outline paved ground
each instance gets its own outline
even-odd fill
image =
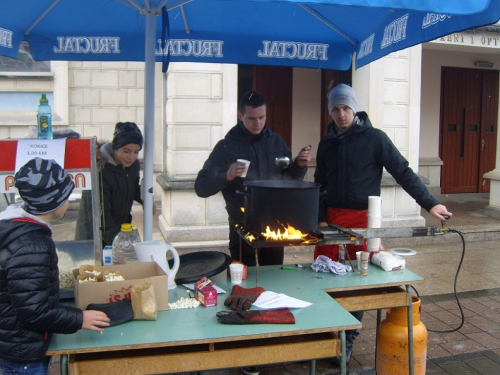
[[[455,216],[445,225],[463,232],[466,238],[465,253],[459,235],[455,233],[446,234],[432,243],[386,241],[392,247],[410,247],[417,251],[417,255],[407,258],[407,268],[425,278],[427,283],[419,285],[417,290],[422,300],[421,319],[429,331],[427,350],[427,374],[450,374],[454,375],[469,374],[500,375],[500,281],[498,243],[500,236],[500,221],[483,215],[483,208],[488,205],[488,194],[456,194],[438,197]],[[354,346],[354,355],[348,367],[349,375],[375,374],[374,365],[376,316],[375,311],[367,311],[363,320],[363,328]],[[296,363],[261,367],[260,375],[300,375],[309,373],[309,363]],[[288,248],[285,264],[312,262],[312,252],[291,252]],[[328,359],[317,361],[317,375],[334,375],[339,373],[338,368],[333,367]],[[74,224],[69,221],[54,226],[54,234],[57,240],[69,237]],[[237,368],[202,373],[205,375],[236,375],[240,373]],[[440,222],[423,212],[429,226],[441,226]],[[455,277],[457,294],[464,316],[463,326],[460,310],[454,294]],[[49,375],[58,375],[58,365],[56,361]],[[463,256],[461,269],[457,278],[457,270]],[[442,334],[434,331],[454,331]]]

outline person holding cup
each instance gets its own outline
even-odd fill
[[[244,224],[244,214],[242,210],[244,206],[244,196],[236,192],[245,190],[244,182],[255,180],[281,180],[286,179],[303,180],[307,170],[307,166],[311,159],[310,146],[304,147],[296,158],[285,168],[278,167],[275,162],[276,157],[285,156],[292,159],[291,151],[281,136],[274,133],[266,124],[266,102],[263,95],[257,91],[249,91],[241,98],[238,110],[238,123],[226,134],[225,138],[218,142],[199,172],[195,182],[195,190],[198,196],[206,198],[221,192],[224,198],[229,219],[229,247],[232,258],[240,261],[249,266],[255,266],[255,259],[254,250],[243,240],[242,259],[240,259],[240,239],[235,226]],[[284,252],[283,247],[261,249],[258,260],[260,265],[279,265],[283,263]]]
[[[237,192],[246,190],[243,182],[253,180],[282,180],[286,179],[303,180],[307,170],[307,166],[311,159],[310,146],[304,147],[296,158],[285,168],[276,165],[275,158],[285,156],[292,159],[290,150],[281,136],[274,133],[266,124],[266,102],[263,95],[257,91],[248,91],[241,99],[238,108],[238,123],[226,134],[225,138],[218,142],[199,172],[195,182],[195,190],[198,196],[206,198],[221,192],[224,198],[229,219],[229,248],[232,259],[237,260],[248,266],[256,266],[254,249],[244,241],[241,241],[242,246],[240,259],[240,237],[235,226],[244,224],[244,196]],[[279,247],[260,248],[258,261],[260,265],[282,265],[284,258],[284,247]],[[242,373],[246,375],[259,375],[259,370],[257,366],[241,368]]]

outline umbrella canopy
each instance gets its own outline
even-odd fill
[[[0,16],[0,54],[16,58],[22,40],[29,42],[34,60],[91,61],[145,61],[145,96],[144,201],[144,240],[152,240],[153,164],[153,145],[154,105],[154,61],[222,63],[288,66],[346,70],[351,67],[354,51],[356,56],[355,66],[359,67],[393,52],[455,32],[494,23],[500,19],[500,0],[280,0],[83,0],[3,0]]]
[[[346,70],[351,66],[352,55],[356,51],[356,67],[360,67],[389,53],[459,31],[494,23],[500,18],[500,2],[496,0],[428,0],[424,1],[392,0],[180,0],[173,1],[159,0],[89,0],[78,2],[67,0],[4,0],[0,23],[0,54],[16,58],[21,40],[29,41],[34,60],[145,61],[145,44],[146,22],[143,14],[160,15],[160,9],[164,4],[169,18],[155,17],[154,38],[156,62],[168,54],[171,62],[241,63],[259,65],[294,66]],[[160,41],[165,35],[168,41]]]

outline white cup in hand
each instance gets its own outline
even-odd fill
[[[240,163],[244,163],[246,167],[244,172],[242,173],[240,177],[246,177],[250,163],[250,161],[243,159],[237,159],[237,162]]]

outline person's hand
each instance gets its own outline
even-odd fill
[[[444,206],[445,205],[439,204],[431,208],[431,209],[429,212],[431,215],[437,218],[442,221],[447,220],[441,215],[448,215],[450,218],[454,215],[450,212],[446,210],[448,209]]]
[[[326,222],[319,222],[318,225],[318,227],[327,227],[328,225],[328,223]]]
[[[307,166],[311,159],[311,147],[310,145],[301,149],[296,159],[295,159],[297,163],[300,167],[304,167]]]
[[[108,327],[110,324],[110,320],[104,312],[93,310],[83,310],[83,323],[81,329],[92,330],[102,332],[104,327]]]
[[[226,180],[228,181],[232,181],[237,177],[239,177],[245,172],[246,168],[246,164],[241,162],[237,162],[232,164],[226,173]]]

